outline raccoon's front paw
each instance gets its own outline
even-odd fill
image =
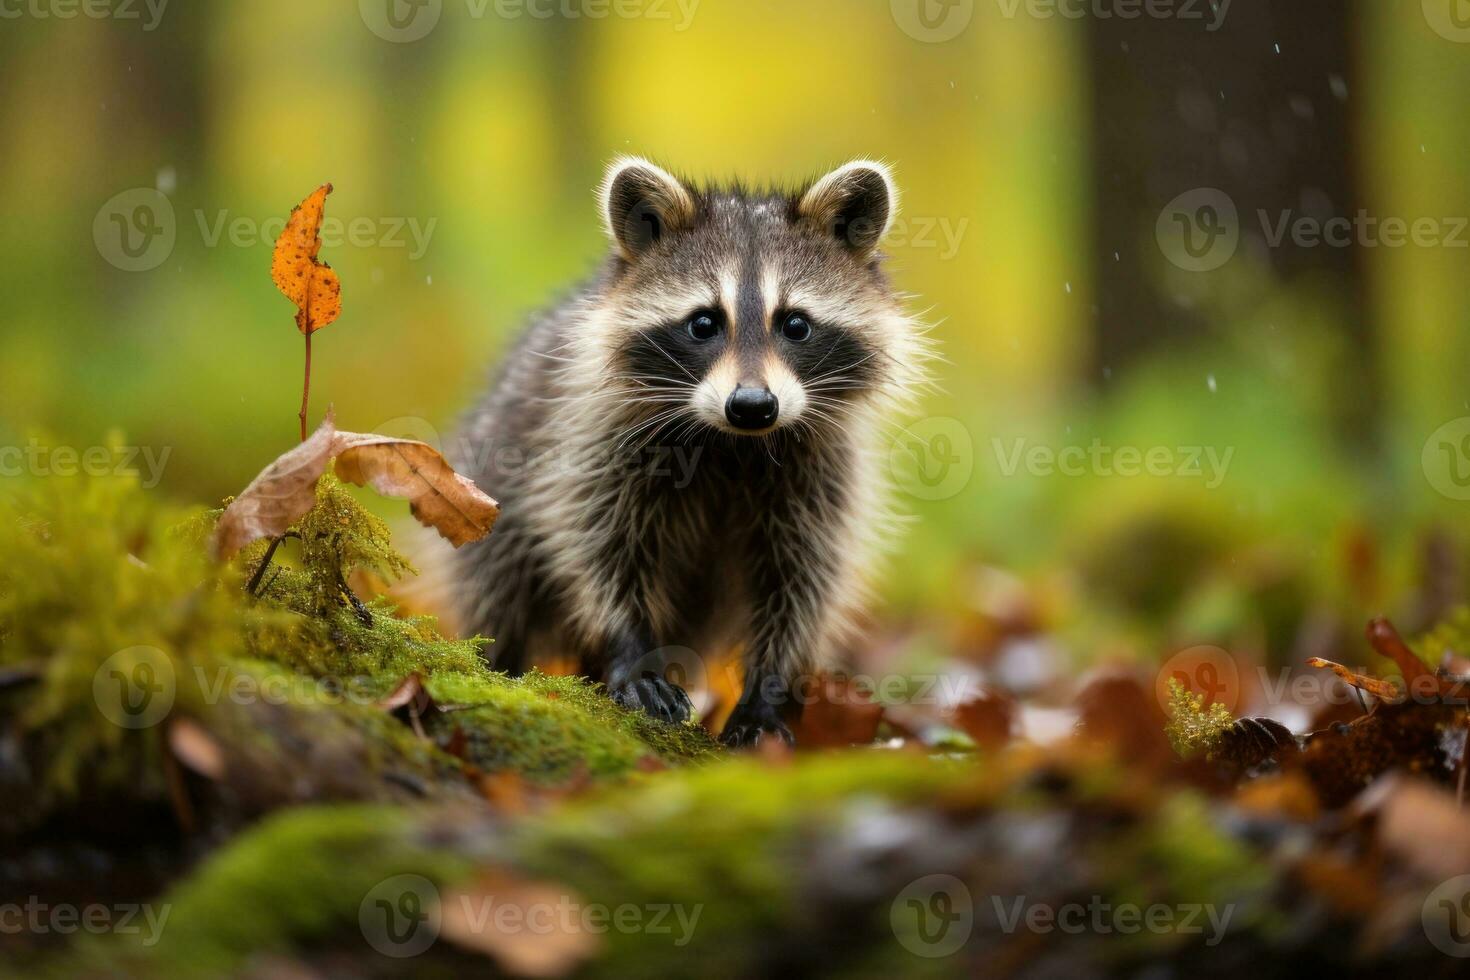
[[[681,724],[691,717],[693,709],[690,699],[683,690],[652,671],[645,671],[640,678],[633,680],[611,692],[612,699],[622,707],[632,710],[640,710],[656,719],[675,724]]]
[[[729,748],[740,749],[756,748],[765,740],[778,740],[789,746],[794,744],[794,736],[782,720],[777,709],[768,704],[739,704],[728,720],[719,738]]]

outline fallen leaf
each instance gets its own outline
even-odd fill
[[[1009,697],[986,690],[956,705],[952,710],[953,722],[982,749],[996,749],[1004,746],[1011,738],[1015,717],[1015,705]]]
[[[473,482],[455,472],[437,451],[426,444],[372,434],[337,432],[331,411],[311,437],[275,460],[226,508],[215,530],[215,552],[225,560],[256,539],[281,536],[315,505],[317,484],[329,461],[337,456],[337,475],[347,482],[370,486],[385,495],[410,499],[412,514],[457,546],[486,536],[500,511],[496,502],[478,489]]]
[[[486,873],[462,890],[446,893],[440,906],[440,935],[466,950],[490,955],[507,973],[527,977],[562,977],[593,956],[600,949],[601,936],[590,929],[580,913],[584,908],[579,897],[557,884],[527,880],[504,873]]]
[[[275,245],[272,262],[272,279],[278,287],[297,307],[296,323],[303,334],[310,334],[336,320],[341,313],[340,282],[335,272],[318,258],[322,243],[319,235],[326,197],[333,189],[329,182],[321,186],[294,209]]]
[[[1177,757],[1164,732],[1168,719],[1156,698],[1133,673],[1115,668],[1104,668],[1088,679],[1074,702],[1078,711],[1077,733],[1082,739],[1112,745],[1119,756],[1146,766],[1174,767]]]
[[[1406,683],[1412,685],[1420,679],[1434,680],[1434,674],[1426,664],[1410,649],[1387,619],[1377,618],[1369,622],[1367,629],[1367,637],[1375,651],[1393,661],[1403,674]]]
[[[215,552],[221,559],[228,559],[254,540],[281,535],[312,508],[316,501],[316,486],[332,455],[335,431],[331,412],[308,439],[275,460],[250,483],[226,508],[217,525],[215,535]]]
[[[1316,819],[1321,811],[1320,801],[1312,785],[1302,773],[1294,771],[1273,774],[1244,783],[1235,791],[1234,802],[1242,810],[1262,817],[1282,817],[1306,823]]]
[[[413,516],[423,524],[433,528],[457,547],[484,537],[489,533],[499,513],[499,505],[467,478],[454,471],[439,452],[425,443],[371,434],[338,433],[333,453],[337,458],[336,473],[342,480],[362,486],[370,486],[382,495],[409,499]]]
[[[1458,805],[1455,794],[1416,777],[1394,774],[1377,781],[1357,803],[1359,813],[1377,815],[1379,839],[1385,848],[1400,857],[1421,874],[1436,879],[1470,872],[1470,813]]]
[[[1349,685],[1365,691],[1388,703],[1398,703],[1404,701],[1404,694],[1397,684],[1366,675],[1357,674],[1343,665],[1314,656],[1306,661],[1307,666],[1330,669]]]
[[[867,692],[847,678],[828,674],[820,679],[793,730],[797,745],[803,748],[844,747],[851,745],[871,743],[875,738],[884,713],[883,705],[873,702]]]

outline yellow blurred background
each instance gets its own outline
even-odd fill
[[[888,574],[884,601],[896,620],[975,611],[991,594],[984,568],[1013,569],[1034,593],[1072,595],[1074,572],[1124,619],[1170,610],[1164,632],[1220,635],[1242,616],[1270,620],[1258,602],[1246,614],[1219,581],[1283,560],[1313,599],[1292,599],[1294,630],[1314,602],[1386,604],[1420,581],[1426,539],[1463,562],[1461,464],[1470,472],[1470,414],[1465,231],[1453,245],[1455,217],[1470,213],[1470,39],[1449,0],[1367,0],[1251,6],[1178,0],[1171,17],[1121,16],[1128,3],[1003,0],[360,0],[78,5],[59,0],[24,0],[0,18],[0,214],[0,443],[94,446],[116,429],[132,444],[170,449],[157,493],[207,503],[233,492],[295,439],[302,341],[268,275],[271,241],[289,209],[322,181],[334,183],[324,255],[343,279],[344,315],[314,340],[313,417],[332,404],[343,427],[448,434],[527,315],[591,271],[604,249],[592,191],[614,154],[640,153],[690,176],[795,183],[855,156],[892,162],[903,192],[902,222],[890,237],[891,273],[942,341],[941,388],[909,422],[924,446],[945,433],[960,472],[935,493],[910,482],[904,503],[918,518]],[[1235,253],[1219,267],[1191,272],[1166,239],[1172,202],[1197,189],[1216,189],[1238,209]],[[1278,221],[1356,215],[1440,222],[1438,245],[1269,243]],[[1169,450],[1170,472],[1130,476],[1090,463],[1071,476],[1024,454],[1093,445]],[[1217,482],[1185,472],[1193,450],[1229,463]],[[1365,585],[1343,561],[1357,547],[1381,555]]]

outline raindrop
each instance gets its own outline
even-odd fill
[[[1207,376],[1207,387],[1212,394],[1217,392],[1217,382],[1215,377],[1212,373]]]

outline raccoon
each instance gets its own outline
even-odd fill
[[[621,703],[674,723],[688,719],[691,701],[658,671],[659,650],[744,648],[745,688],[721,736],[728,745],[748,746],[770,737],[790,742],[795,687],[851,640],[865,599],[865,576],[893,524],[885,511],[883,418],[924,383],[929,344],[883,272],[879,246],[899,204],[890,171],[879,162],[850,162],[794,193],[692,184],[641,158],[623,158],[610,165],[598,195],[611,252],[593,279],[528,326],[460,431],[458,468],[502,500],[502,516],[489,538],[458,551],[452,571],[462,623],[493,640],[493,664],[514,673],[549,657],[571,655]]]

